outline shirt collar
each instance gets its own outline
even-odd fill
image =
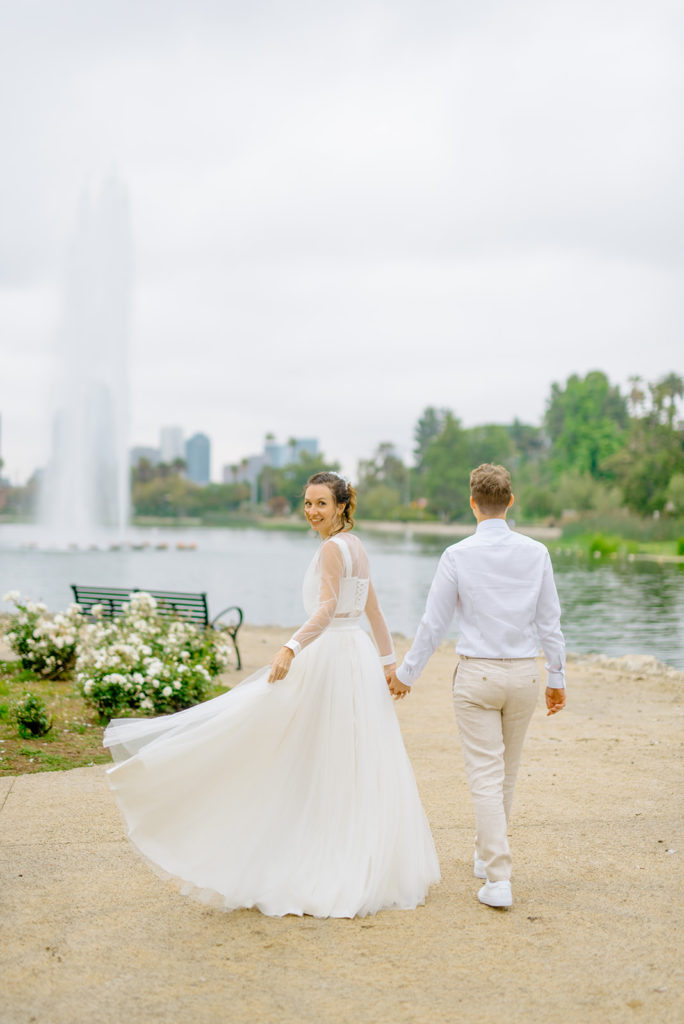
[[[486,519],[477,524],[476,532],[487,532],[493,530],[511,530],[505,519],[495,518],[490,519]]]

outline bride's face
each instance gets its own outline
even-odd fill
[[[304,504],[304,509],[307,520],[312,529],[316,531],[324,539],[339,529],[344,505],[337,504],[331,491],[325,484],[316,484],[308,487],[305,493]]]

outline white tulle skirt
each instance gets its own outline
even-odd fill
[[[437,855],[378,657],[369,637],[358,625],[335,624],[296,657],[286,679],[268,685],[266,667],[216,699],[164,718],[112,720],[103,738],[116,762],[108,771],[108,778],[126,822],[131,841],[158,872],[177,881],[183,891],[224,910],[255,906],[268,915],[305,914],[321,917],[359,917],[386,908],[411,909],[424,902],[429,886],[440,880]]]

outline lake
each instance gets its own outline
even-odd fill
[[[242,606],[247,624],[295,626],[302,621],[301,580],[318,542],[311,533],[249,529],[221,529],[131,528],[126,534],[129,546],[116,552],[108,549],[47,551],[34,547],[39,537],[35,527],[4,523],[0,527],[0,599],[8,590],[18,590],[26,597],[43,600],[52,611],[65,607],[72,599],[70,583],[130,587],[206,591],[212,615],[231,603]],[[562,624],[569,652],[619,655],[633,653],[650,655],[684,671],[684,566],[649,562],[591,562],[561,555],[553,562],[563,613]],[[440,553],[450,541],[440,538],[360,532],[371,559],[374,583],[391,630],[410,637],[414,634]],[[12,608],[0,602],[0,611]]]

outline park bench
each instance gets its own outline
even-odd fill
[[[160,615],[183,618],[200,627],[226,631],[230,635],[235,649],[238,671],[242,667],[237,638],[237,634],[243,620],[243,612],[239,606],[229,606],[210,620],[206,593],[198,593],[146,590],[157,602],[157,610]],[[142,588],[122,588],[86,586],[71,584],[74,598],[86,615],[90,614],[92,607],[96,605],[102,605],[104,617],[112,618],[122,613],[123,606],[129,602],[132,594],[141,592]]]

